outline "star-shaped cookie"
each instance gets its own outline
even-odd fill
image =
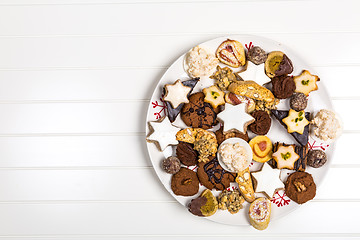
[[[285,146],[284,147],[283,145],[278,147],[277,151],[272,154],[273,159],[275,160],[277,164],[277,168],[281,169],[285,168],[290,169],[294,169],[294,163],[298,160],[300,156],[295,152],[295,149],[293,145]]]
[[[264,68],[264,64],[256,65],[253,63],[249,61],[248,60],[246,71],[244,71],[237,74],[244,80],[251,80],[262,86],[263,85],[270,82],[271,80],[265,73]]]
[[[304,111],[300,111],[298,112],[292,109],[290,109],[287,117],[281,120],[287,125],[287,129],[289,133],[298,132],[296,133],[303,134],[305,126],[307,126],[309,123],[305,116],[305,112]]]
[[[247,130],[247,126],[253,122],[256,120],[251,116],[251,115],[246,112],[247,107],[246,103],[241,103],[237,105],[234,105],[226,103],[225,105],[225,109],[217,115],[219,119],[223,121],[224,125],[224,132],[234,129],[238,130],[243,133],[245,134]]]
[[[173,84],[166,84],[165,87],[166,94],[165,92],[164,100],[170,102],[173,108],[177,108],[181,103],[188,103],[189,101],[187,97],[192,88],[184,85],[180,80],[178,80]]]
[[[273,195],[275,191],[281,188],[284,188],[284,184],[280,179],[280,169],[273,169],[269,164],[265,163],[264,163],[261,170],[256,172],[251,172],[252,176],[256,179],[257,183],[255,192],[262,192],[266,194],[269,199],[272,199]]]
[[[149,126],[152,131],[152,133],[147,137],[147,141],[150,142],[154,142],[158,144],[158,147],[160,147],[160,151],[164,151],[165,148],[169,145],[175,145],[179,143],[176,139],[176,133],[181,129],[172,125],[169,120],[166,116],[157,121],[153,122],[149,122]]]

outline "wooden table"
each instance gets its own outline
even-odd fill
[[[26,239],[30,240],[51,239],[81,240],[90,239],[184,239],[275,239],[329,239],[360,238],[359,221],[360,208],[359,173],[360,168],[358,148],[360,136],[359,114],[360,90],[360,33],[359,0],[329,1],[294,1],[290,0],[266,1],[226,1],[218,2],[210,0],[167,1],[147,0],[1,0],[0,6],[0,239]],[[266,231],[261,232],[250,227],[228,226],[195,217],[173,199],[161,184],[152,168],[145,144],[145,116],[152,92],[159,79],[173,61],[196,44],[213,38],[232,34],[252,34],[274,39],[290,47],[313,68],[327,87],[336,111],[343,117],[344,133],[337,143],[336,152],[325,180],[319,188],[315,199],[283,218],[271,223]]]

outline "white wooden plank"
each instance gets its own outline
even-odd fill
[[[211,34],[203,35],[196,34],[194,35],[154,35],[140,36],[136,35],[128,36],[82,37],[51,37],[15,38],[11,37],[0,38],[0,50],[2,53],[2,58],[0,58],[0,69],[42,69],[85,68],[130,67],[158,67],[168,66],[181,55],[186,52],[192,47],[202,42],[221,36],[218,34]],[[357,43],[360,39],[360,33],[330,33],[324,34],[316,33],[300,34],[261,34],[264,36],[279,41],[293,49],[310,65],[320,65],[324,66],[331,65],[360,65],[360,58],[353,52],[360,52],[360,47]],[[341,47],[345,41],[348,46],[352,46],[352,51],[339,51],[337,55],[323,46],[325,40],[331,46],[336,46]]]
[[[0,202],[15,201],[96,201],[134,201],[138,202],[147,201],[175,201],[162,185],[152,168],[113,168],[115,169],[85,170],[87,169],[71,170],[46,169],[40,170],[36,169],[32,170],[23,169],[19,170],[0,170]],[[339,179],[346,179],[346,183],[353,183],[357,182],[357,176],[358,168],[331,168],[321,184],[318,188],[316,199],[320,200],[333,199],[337,200],[352,199],[360,199],[360,193],[356,190],[352,184],[346,184]],[[318,181],[318,176],[313,174],[316,183]]]
[[[199,236],[259,237],[260,232],[250,226],[231,226],[215,223],[199,217],[194,216],[177,203],[110,203],[106,204],[102,203],[94,204],[74,203],[76,204],[1,204],[0,209],[2,216],[0,220],[2,236],[18,235],[21,228],[21,235],[37,235],[44,236],[58,234],[65,237],[69,234],[77,234],[96,235],[100,234],[109,235],[115,234],[124,235],[135,235],[139,237],[145,237],[149,235],[163,236],[194,237]],[[289,237],[315,236],[332,237],[348,236],[352,234],[359,236],[357,217],[360,207],[360,202],[345,202],[341,203],[325,202],[310,202],[283,218],[269,223],[269,227],[261,233],[261,237],[277,237],[281,235]],[[301,227],[299,227],[299,219],[303,219]]]
[[[145,142],[145,134],[138,135],[112,136],[73,136],[19,137],[0,137],[0,168],[30,168],[43,167],[47,168],[52,167],[76,168],[107,167],[146,167],[151,166]],[[336,144],[336,149],[331,164],[343,167],[350,167],[354,165],[359,165],[358,158],[353,156],[353,152],[348,149],[357,149],[360,133],[355,134],[344,134],[338,140]]]
[[[155,86],[167,68],[143,68],[139,69],[135,68],[124,69],[120,69],[74,70],[53,70],[31,71],[0,71],[0,102],[13,101],[44,101],[48,100],[55,101],[59,101],[64,100],[69,101],[74,100],[79,101],[129,100],[150,99]],[[315,67],[316,74],[321,78],[321,82],[325,85],[331,97],[350,97],[359,96],[360,81],[353,81],[354,77],[359,73],[359,66],[333,66],[331,67]],[[338,84],[346,81],[353,86],[349,89],[348,84]]]
[[[257,233],[249,235],[250,234],[223,235],[216,234],[210,235],[175,235],[160,235],[156,234],[152,235],[143,235],[139,234],[133,235],[115,235],[117,234],[109,235],[88,235],[84,234],[80,235],[51,235],[33,236],[0,236],[0,239],[7,239],[11,237],[11,240],[42,240],[45,238],[51,240],[55,239],[58,240],[92,240],[127,239],[136,240],[145,239],[149,240],[166,239],[170,238],[176,240],[180,240],[185,238],[188,240],[200,239],[202,240],[206,239],[210,240],[217,239],[234,239],[234,237],[245,238],[245,236],[247,240],[253,240],[264,239],[265,236],[267,240],[289,239],[294,240],[318,240],[322,239],[323,240],[331,238],[331,240],[356,239],[360,239],[359,234],[356,233],[352,234],[348,234],[344,233],[340,234],[326,234],[328,233],[318,234],[313,233],[311,234],[307,234],[303,233],[299,235],[300,234],[269,234],[261,233],[261,237]]]
[[[164,1],[159,1],[155,4],[134,4],[130,1],[126,4],[99,4],[77,5],[70,4],[60,5],[30,5],[19,6],[13,5],[0,8],[0,35],[37,35],[68,34],[99,34],[130,33],[134,34],[143,33],[210,33],[236,33],[282,32],[286,33],[297,32],[340,32],[359,31],[360,23],[357,11],[359,6],[357,0],[347,1],[324,1],[281,1],[277,3],[270,1],[227,1],[220,3],[211,1],[197,2],[192,1],[168,3]],[[282,14],[271,14],[271,24],[268,25],[269,13],[280,12]],[[226,13],[226,18],[221,22],[220,13]],[[254,16],[254,9],[256,9],[256,20]],[[321,17],[316,17],[321,13]]]

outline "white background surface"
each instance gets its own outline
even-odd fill
[[[360,33],[359,0],[328,1],[225,1],[221,2],[197,0],[179,1],[131,0],[1,0],[0,6],[0,239],[67,239],[166,239],[170,237],[174,239],[252,239],[287,239],[291,238],[320,239],[360,238],[358,223],[360,208],[358,140],[360,136],[359,114],[354,110],[359,108]],[[267,230],[260,232],[250,227],[226,226],[192,216],[166,192],[152,169],[145,145],[145,116],[151,94],[157,82],[170,64],[183,53],[200,42],[228,34],[254,34],[270,38],[288,45],[313,68],[327,87],[336,111],[343,117],[345,133],[338,141],[336,151],[330,170],[315,199],[284,218],[271,222]]]

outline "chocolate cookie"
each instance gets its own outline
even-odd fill
[[[199,190],[199,180],[196,173],[193,171],[189,169],[182,167],[179,172],[178,172],[172,176],[171,181],[171,188],[175,195],[187,196],[191,196],[196,194]]]
[[[241,138],[246,141],[248,142],[249,140],[248,134],[241,133],[240,131],[231,131],[224,133],[223,130],[223,126],[221,126],[215,133],[218,145],[219,145],[224,141],[229,138],[235,138],[233,137]]]
[[[184,105],[181,111],[181,117],[185,124],[190,127],[208,129],[213,127],[217,123],[216,119],[218,110],[213,108],[209,103],[204,102],[204,98],[205,96],[202,92],[198,92],[193,94],[189,96],[189,102]]]
[[[288,197],[299,204],[302,204],[314,198],[316,194],[316,186],[312,177],[310,173],[304,172],[293,172],[288,178],[285,184],[285,192]]]
[[[296,111],[300,111],[304,110],[307,106],[307,99],[305,94],[303,93],[295,93],[291,96],[290,101],[290,108],[294,109]]]
[[[270,128],[271,124],[271,119],[269,115],[266,111],[261,110],[257,110],[252,113],[251,112],[251,116],[255,118],[255,122],[252,123],[248,126],[249,130],[256,134],[260,135],[264,135],[267,134]]]
[[[170,174],[174,174],[178,172],[180,170],[181,166],[180,162],[178,158],[173,156],[171,156],[163,160],[162,165],[164,171]]]
[[[176,148],[176,154],[179,159],[181,162],[182,163],[187,166],[191,166],[196,165],[198,161],[197,162],[198,156],[199,154],[193,149],[193,145],[189,143],[183,142],[179,142],[179,143]]]
[[[275,77],[271,79],[272,85],[272,92],[273,92],[275,97],[281,99],[285,99],[291,97],[294,92],[296,88],[295,83],[292,76],[283,75],[281,76]]]
[[[253,63],[257,65],[261,64],[265,62],[267,58],[267,54],[266,53],[263,49],[258,46],[254,46],[249,49],[247,53],[247,59]]]
[[[308,165],[315,168],[318,168],[324,165],[327,161],[327,157],[325,153],[321,150],[311,150],[308,155],[308,159],[307,164]]]
[[[231,173],[223,169],[220,165],[216,157],[210,161],[206,163],[203,162],[199,163],[198,168],[197,175],[201,184],[202,184],[206,187],[211,190],[214,188],[221,191],[229,187],[230,186],[230,182],[234,182],[236,178],[237,174],[235,173]]]

